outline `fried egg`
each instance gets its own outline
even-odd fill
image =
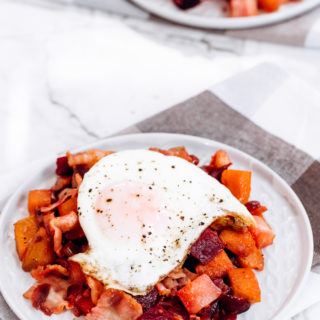
[[[199,238],[200,234],[218,218],[232,216],[245,225],[254,225],[254,220],[246,208],[233,196],[229,190],[198,167],[180,158],[146,150],[129,150],[115,153],[103,158],[86,173],[79,189],[78,202],[79,221],[88,240],[89,248],[87,252],[75,255],[70,258],[79,263],[85,273],[98,279],[108,288],[120,289],[134,295],[146,294],[155,284],[184,262],[193,243]]]

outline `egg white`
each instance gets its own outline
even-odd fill
[[[178,157],[166,156],[156,152],[144,150],[129,150],[115,153],[104,158],[94,165],[85,176],[79,189],[78,202],[79,219],[89,243],[89,251],[70,257],[74,261],[80,263],[84,272],[103,282],[106,288],[114,288],[123,290],[134,295],[147,293],[155,284],[178,266],[182,264],[192,244],[198,239],[200,235],[215,219],[228,215],[233,215],[243,220],[246,225],[254,225],[253,218],[246,208],[233,196],[229,190],[198,167]],[[160,197],[162,204],[170,214],[169,220],[164,216],[148,226],[152,232],[146,232],[142,229],[136,231],[142,234],[144,238],[127,239],[125,234],[121,235],[121,240],[112,238],[108,232],[104,232],[97,220],[96,201],[106,187],[125,181],[150,186]]]

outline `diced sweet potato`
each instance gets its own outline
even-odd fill
[[[190,282],[176,293],[190,314],[194,314],[198,312],[203,308],[207,306],[221,295],[221,291],[211,280],[208,275],[204,274]]]
[[[35,214],[36,209],[40,209],[41,207],[45,207],[50,205],[51,203],[51,190],[32,190],[29,192],[28,201],[28,210],[31,215]]]
[[[34,238],[27,248],[25,255],[23,259],[22,268],[26,271],[30,271],[40,265],[45,265],[49,264],[53,262],[55,257],[52,244],[50,239],[47,235],[46,231],[42,226],[36,234]]]
[[[272,230],[270,226],[265,220],[262,216],[254,216],[254,218],[256,222],[256,227],[254,227],[250,228],[250,232],[251,232],[256,243],[256,246],[261,249],[262,248],[266,247],[272,244],[275,237],[275,235]]]
[[[211,158],[210,166],[212,166],[216,168],[220,168],[231,164],[231,160],[227,152],[223,150],[218,150]]]
[[[226,229],[221,232],[219,236],[222,241],[226,246],[226,248],[235,254],[239,256],[247,256],[254,250],[255,246],[255,242],[250,232],[238,232],[233,230],[227,229]]]
[[[241,266],[245,268],[249,268],[254,269],[261,271],[264,269],[264,258],[261,250],[257,248],[255,248],[248,256],[244,257],[238,257],[238,261],[239,261]]]
[[[31,242],[35,235],[38,229],[36,219],[34,215],[33,215],[26,218],[20,220],[14,224],[15,237],[16,245],[17,252],[19,256],[19,260],[20,258],[21,262],[26,252],[28,246]]]
[[[199,260],[200,263],[205,265],[207,263],[211,260],[220,252],[224,249],[224,244],[220,239],[218,236],[217,232],[212,230],[208,227],[200,236],[198,240],[194,243],[190,250],[190,254],[194,257]]]
[[[229,169],[222,172],[221,181],[241,203],[245,203],[248,202],[250,196],[251,188],[251,172],[249,171],[233,170]]]
[[[77,197],[71,197],[70,199],[64,202],[58,206],[58,210],[61,217],[62,216],[66,215],[72,211],[77,212]]]
[[[237,269],[233,269],[228,272],[230,283],[233,291],[233,295],[240,298],[248,300],[251,303],[261,302],[261,293],[260,288],[258,282],[254,273],[251,269],[247,268],[239,268]]]
[[[258,0],[258,3],[259,7],[268,12],[273,12],[278,10],[282,3],[282,0]]]
[[[235,268],[230,259],[224,250],[223,250],[211,260],[208,264],[204,265],[199,264],[196,268],[197,275],[198,274],[207,274],[211,279],[225,277],[223,276],[227,275],[228,271],[234,268]]]

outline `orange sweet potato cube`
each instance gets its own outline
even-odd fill
[[[250,196],[251,188],[251,172],[249,171],[234,170],[228,169],[229,170],[224,170],[221,177],[221,181],[231,192],[240,202],[244,204],[248,202]]]
[[[194,314],[198,312],[203,308],[207,306],[212,302],[216,300],[221,294],[221,290],[216,286],[206,274],[204,274],[189,282],[181,289],[176,293],[190,314]]]
[[[31,243],[29,245],[24,256],[22,266],[23,270],[27,271],[31,271],[32,269],[36,268],[41,265],[46,265],[51,263],[54,261],[55,257],[51,240],[48,236],[45,229],[42,226],[37,232]]]
[[[60,205],[59,204],[58,209],[60,216],[63,216],[71,212],[72,211],[77,212],[77,197],[71,197],[71,198]]]
[[[225,277],[223,276],[227,275],[228,271],[234,268],[235,268],[230,259],[224,250],[223,250],[218,254],[211,260],[205,265],[200,264],[196,266],[196,270],[197,274],[207,274],[211,279]]]
[[[255,220],[256,224],[256,226],[250,228],[250,232],[251,232],[258,248],[263,248],[268,246],[272,244],[274,240],[275,236],[270,226],[265,220],[262,216],[252,216]]]
[[[31,215],[34,215],[36,210],[36,209],[40,209],[42,207],[49,206],[51,203],[51,190],[32,190],[29,192],[28,201],[28,210]]]
[[[226,248],[235,254],[239,256],[247,256],[254,250],[255,246],[255,242],[252,235],[249,231],[245,232],[240,232],[229,229],[222,230],[219,236],[222,241],[226,246]]]
[[[214,166],[216,168],[220,168],[227,165],[231,164],[231,160],[227,152],[223,150],[218,150],[211,158],[210,166]]]
[[[254,269],[261,271],[264,269],[264,258],[261,250],[257,248],[254,248],[254,249],[248,256],[244,257],[238,256],[238,260],[241,266],[245,268],[249,268]]]
[[[236,269],[233,269],[228,272],[228,274],[233,293],[234,296],[248,300],[251,303],[256,303],[261,301],[261,293],[260,289],[259,284],[254,273],[251,269],[247,268],[240,268]]]
[[[26,252],[28,246],[31,242],[35,235],[38,229],[36,219],[34,215],[25,218],[18,221],[14,224],[15,239],[16,245],[16,249],[20,260],[22,261],[23,258]]]

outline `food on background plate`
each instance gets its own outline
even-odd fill
[[[268,209],[256,201],[249,201],[251,186],[251,172],[229,169],[231,160],[225,151],[219,150],[213,155],[208,165],[199,167],[199,160],[195,155],[190,155],[183,146],[166,150],[156,149],[113,152],[93,149],[82,153],[66,155],[57,159],[57,180],[50,190],[30,190],[28,202],[29,216],[15,223],[15,233],[17,252],[25,271],[30,271],[31,275],[37,281],[23,296],[31,300],[33,307],[49,315],[71,310],[75,316],[85,315],[87,320],[113,319],[144,320],[157,318],[182,320],[191,319],[236,319],[236,315],[249,309],[251,304],[260,302],[260,287],[252,269],[263,271],[264,261],[261,249],[273,243],[274,234],[262,215]]]
[[[229,3],[229,7],[230,17],[245,17],[258,15],[260,13],[270,13],[278,10],[282,4],[286,4],[288,2],[297,2],[302,0],[231,0],[227,2]],[[201,4],[202,0],[172,0],[177,7],[184,10],[189,9]],[[212,0],[210,1],[216,1]]]

